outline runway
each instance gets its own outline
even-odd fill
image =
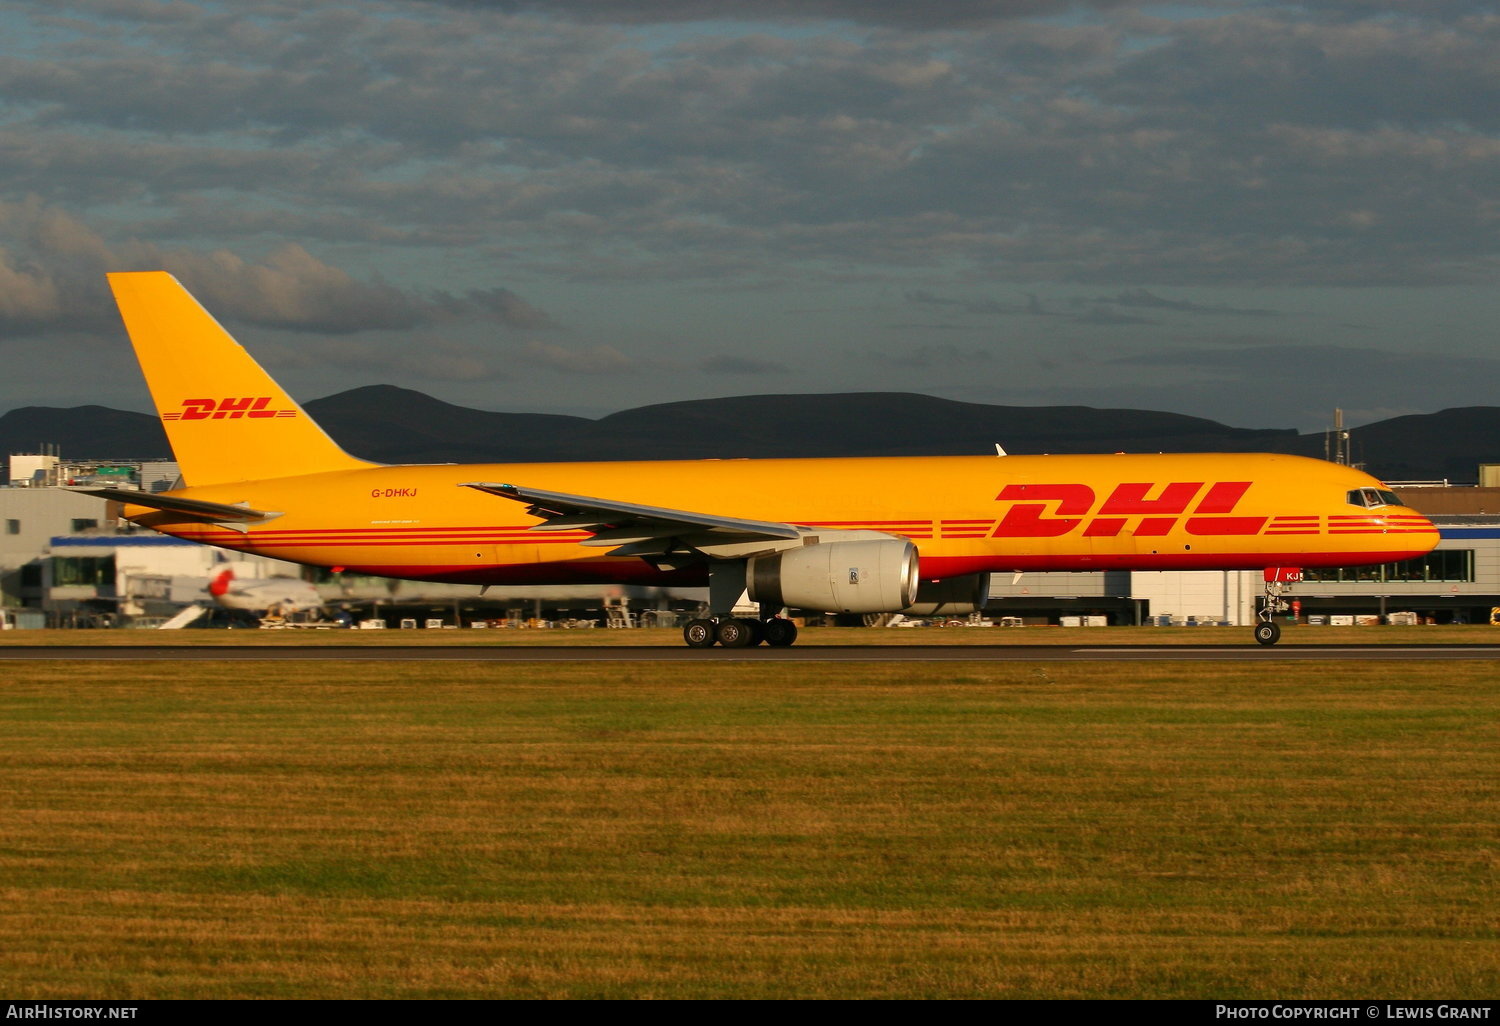
[[[289,647],[252,645],[0,646],[0,661],[45,661],[90,662],[165,660],[176,661],[498,662],[502,663],[721,662],[957,662],[1160,661],[1167,662],[1244,661],[1289,662],[1348,661],[1459,661],[1500,659],[1500,645],[1285,645],[1272,647],[1249,645],[1166,646],[940,645],[900,646],[816,645],[785,648],[695,649],[674,645],[652,646],[380,646],[321,645]]]

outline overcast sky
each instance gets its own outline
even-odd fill
[[[1323,429],[1340,406],[1352,424],[1452,406],[1500,404],[1500,17],[1490,3],[1358,0],[1164,5],[1115,0],[547,0],[362,0],[358,3],[0,0],[0,411],[23,405],[150,407],[103,280],[105,270],[170,269],[302,400],[365,384],[398,383],[468,407],[590,414],[685,398],[781,392],[912,391],[977,402],[1135,407],[1204,415],[1236,426]]]

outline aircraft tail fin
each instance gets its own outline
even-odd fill
[[[234,576],[232,569],[224,568],[210,582],[208,589],[211,595],[218,598],[227,593],[230,589]]]
[[[157,271],[108,274],[110,285],[186,485],[197,486],[362,468],[375,465],[346,454],[169,273]]]

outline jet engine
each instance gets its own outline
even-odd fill
[[[890,612],[903,609],[917,598],[918,586],[918,555],[915,546],[905,539],[889,538],[876,540],[818,543],[749,558],[746,575],[750,600],[776,608],[787,607],[842,613]]]
[[[904,614],[916,616],[962,616],[983,610],[989,598],[990,573],[979,573],[952,577],[934,581],[921,581],[913,604],[900,610]]]

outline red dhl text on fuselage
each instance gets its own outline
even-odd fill
[[[1424,554],[1438,538],[1428,519],[1404,505],[1364,509],[1349,502],[1349,492],[1378,484],[1361,471],[1300,457],[1262,454],[1118,455],[748,460],[380,467],[182,490],[181,495],[284,513],[243,533],[131,508],[141,522],[181,537],[301,562],[392,575],[473,581],[648,580],[661,575],[636,557],[609,557],[605,548],[583,546],[588,531],[535,532],[523,506],[460,486],[467,481],[490,481],[673,508],[826,528],[874,530],[909,538],[919,547],[923,576],[1014,570],[1257,568],[1274,565],[1333,566],[1392,561]]]

